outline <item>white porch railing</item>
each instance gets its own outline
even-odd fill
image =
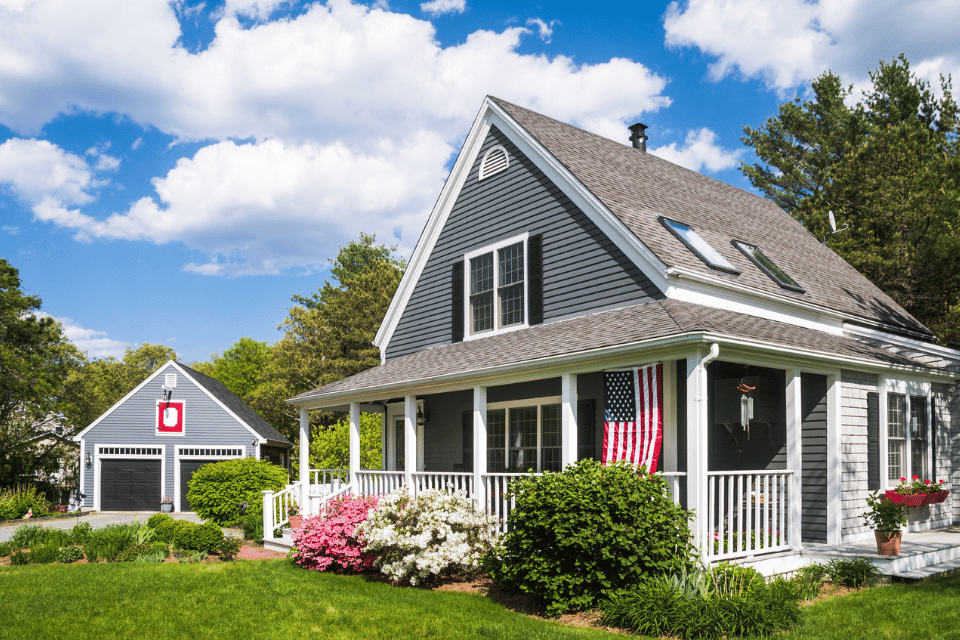
[[[789,489],[792,470],[776,471],[755,471],[707,472],[708,493],[706,530],[708,534],[703,552],[707,559],[713,561],[743,557],[791,549],[795,532],[789,530]]]
[[[349,470],[345,469],[310,469],[309,473],[311,489],[311,494],[318,495],[323,495],[323,491],[315,493],[314,486],[324,487],[328,487],[347,484],[349,481]]]
[[[361,495],[377,495],[390,493],[404,485],[404,471],[365,470],[357,471],[357,492]]]
[[[681,483],[686,476],[686,472],[662,472],[661,474],[666,483],[672,499],[675,504],[685,505],[685,497],[682,492]]]
[[[414,480],[413,495],[428,489],[435,489],[457,491],[462,491],[470,498],[474,498],[473,474],[468,472],[415,472],[413,476]]]
[[[498,531],[504,534],[508,529],[508,517],[515,504],[514,500],[506,495],[510,482],[515,479],[521,477],[543,475],[538,473],[531,474],[525,473],[495,473],[482,475],[487,503],[487,512],[498,520],[499,524]]]

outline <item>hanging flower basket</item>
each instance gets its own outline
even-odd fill
[[[925,505],[941,503],[944,502],[950,491],[946,490],[936,492],[906,495],[900,494],[893,490],[887,490],[885,493],[885,498],[895,503],[900,504],[905,507],[920,507]]]

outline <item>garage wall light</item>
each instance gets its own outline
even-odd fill
[[[92,467],[92,454],[88,453],[87,453],[85,457],[85,465],[87,469],[91,469]]]

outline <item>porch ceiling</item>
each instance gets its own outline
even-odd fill
[[[837,367],[857,364],[877,369],[897,368],[937,375],[938,371],[915,360],[848,338],[758,317],[667,299],[541,325],[499,335],[422,350],[292,398],[286,402],[309,409],[328,408],[356,401],[362,402],[411,393],[469,388],[477,384],[490,384],[557,376],[561,371],[580,372],[686,354],[705,342],[734,344]]]

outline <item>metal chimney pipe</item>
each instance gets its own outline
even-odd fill
[[[646,152],[646,141],[648,137],[645,133],[647,126],[639,122],[629,126],[629,128],[632,133],[630,138],[633,148],[637,149],[643,152]]]

